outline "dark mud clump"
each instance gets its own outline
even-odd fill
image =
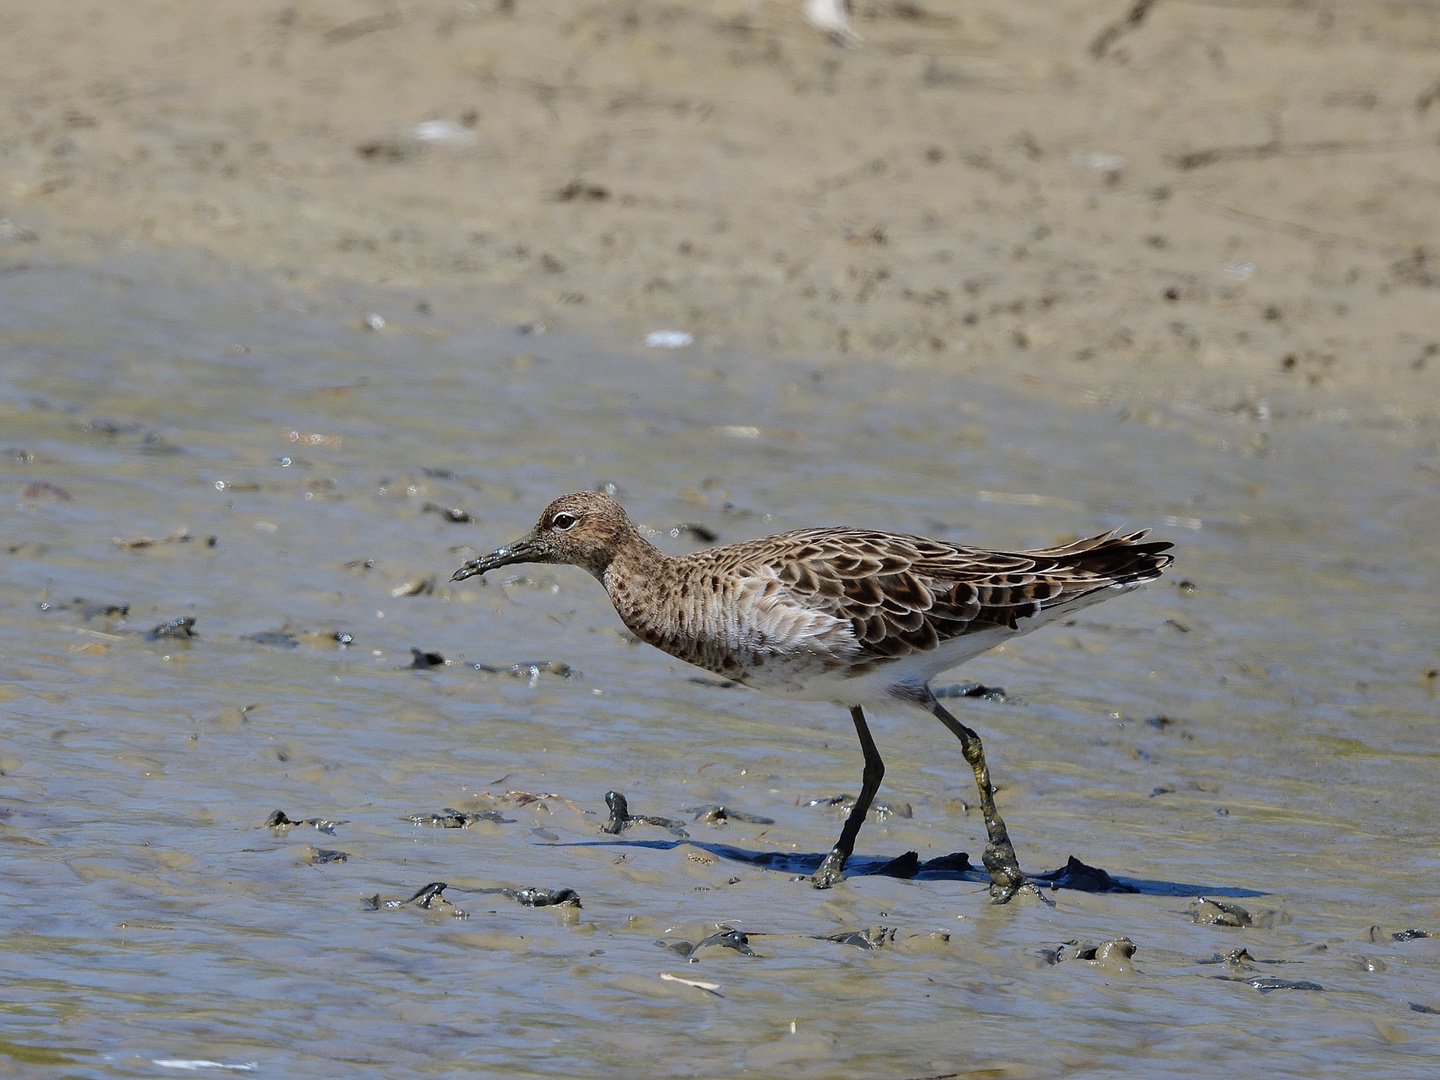
[[[168,639],[189,639],[195,636],[194,627],[197,619],[191,617],[178,617],[158,624],[144,635],[146,640],[153,641]]]
[[[750,823],[770,825],[775,823],[774,819],[741,811],[722,805],[712,804],[708,805],[684,808],[683,812],[692,813],[694,821],[718,825],[722,825],[731,820]]]
[[[1045,874],[1035,875],[1034,880],[1038,883],[1048,884],[1053,890],[1061,888],[1094,893],[1138,893],[1140,889],[1115,879],[1104,870],[1084,863],[1072,855],[1063,867]]]
[[[307,825],[329,835],[334,835],[337,827],[350,822],[344,819],[331,819],[316,817],[300,820],[292,819],[282,810],[277,809],[267,818],[262,827],[266,827],[274,829],[287,829],[294,826]]]
[[[814,935],[816,940],[828,941],[869,951],[877,949],[894,942],[896,930],[881,926],[869,930],[827,935]]]
[[[468,828],[476,822],[485,821],[497,823],[514,823],[516,819],[505,818],[499,811],[489,810],[468,813],[447,806],[441,811],[428,814],[418,814],[406,816],[400,819],[416,825],[427,825],[432,827],[450,829],[461,829]]]
[[[607,834],[616,835],[627,829],[637,825],[652,825],[666,829],[678,837],[687,838],[688,834],[684,828],[683,823],[673,819],[646,815],[633,815],[629,812],[627,798],[619,791],[609,791],[604,798],[610,811],[610,818],[600,829]]]
[[[730,949],[742,955],[753,957],[758,956],[749,943],[749,938],[744,932],[729,926],[722,925],[713,933],[693,944],[686,941],[670,941],[656,940],[656,945],[688,958],[691,963],[698,962],[700,950],[715,947]]]

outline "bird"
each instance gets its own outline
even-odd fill
[[[809,528],[669,557],[650,542],[613,497],[596,491],[564,495],[547,505],[529,534],[462,565],[451,577],[456,582],[512,564],[570,564],[586,570],[602,584],[623,623],[636,637],[683,661],[753,689],[794,700],[833,703],[849,710],[864,756],[861,790],[836,842],[810,879],[817,889],[837,885],[886,770],[863,711],[903,705],[928,711],[958,738],[977,785],[987,841],[983,857],[993,903],[1004,903],[1029,884],[996,806],[981,736],[946,710],[929,687],[935,676],[1020,634],[1156,579],[1173,561],[1170,542],[1147,540],[1148,530],[1105,533],[1062,546],[1026,551],[990,550],[903,534],[851,527]]]

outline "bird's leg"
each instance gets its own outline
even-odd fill
[[[933,714],[960,739],[964,756],[974,771],[988,840],[982,860],[991,878],[990,892],[994,903],[1005,903],[1022,887],[1029,883],[1021,871],[1004,822],[996,808],[982,743],[978,734],[958,720],[931,696],[927,703]]]
[[[850,710],[859,738],[864,758],[861,791],[851,812],[843,825],[841,836],[811,879],[815,887],[823,890],[843,880],[843,866],[853,851],[856,838],[884,775],[884,765],[867,724],[862,708],[857,706]]]

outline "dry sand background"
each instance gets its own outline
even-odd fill
[[[857,2],[852,13],[861,44],[842,48],[805,23],[798,0],[547,2],[543,0],[79,3],[15,0],[0,10],[0,259],[11,268],[28,260],[89,258],[132,247],[198,249],[307,289],[338,281],[400,287],[492,317],[535,320],[629,342],[658,327],[692,331],[699,347],[830,358],[843,355],[1104,396],[1192,398],[1264,411],[1267,399],[1304,412],[1367,404],[1407,419],[1434,419],[1440,375],[1440,4],[1417,2]],[[423,121],[448,121],[449,141],[415,137]]]

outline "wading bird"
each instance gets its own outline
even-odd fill
[[[992,551],[913,536],[853,528],[804,529],[670,558],[643,537],[617,502],[601,493],[575,493],[552,501],[527,536],[463,565],[452,577],[457,581],[516,563],[572,564],[600,580],[624,624],[639,638],[688,663],[756,689],[797,700],[833,702],[849,709],[864,755],[861,792],[838,840],[811,879],[818,889],[838,883],[885,770],[863,709],[901,704],[926,709],[957,736],[976,779],[988,840],[983,857],[995,902],[1005,902],[1026,882],[994,799],[980,736],[940,705],[928,684],[935,676],[1017,635],[1153,580],[1172,562],[1169,542],[1144,540],[1148,532],[1108,533],[1061,547],[1021,552]]]

